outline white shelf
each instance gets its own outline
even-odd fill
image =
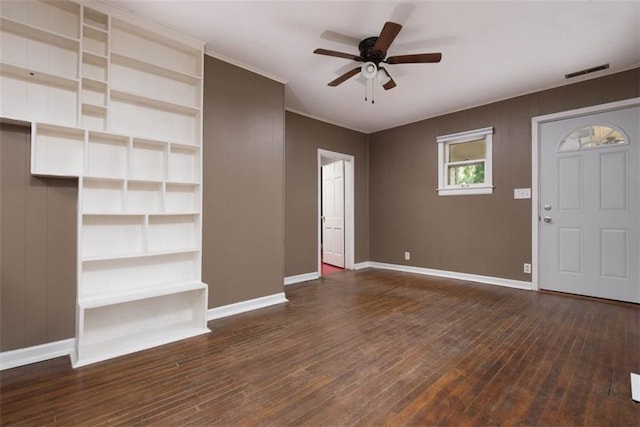
[[[108,134],[103,132],[89,131],[88,135],[87,154],[87,166],[86,175],[94,177],[100,177],[118,179],[124,179],[127,175],[127,154],[129,139],[125,137]]]
[[[152,74],[183,82],[191,85],[195,85],[202,81],[200,77],[195,75],[177,71],[155,63],[145,61],[113,51],[111,53],[111,62],[117,64],[136,69]]]
[[[175,41],[160,34],[118,19],[113,19],[111,31],[112,43],[111,50],[121,55],[138,59],[142,61],[184,74],[201,76],[203,55],[202,51]]]
[[[117,217],[105,215],[82,216],[81,231],[81,256],[82,261],[113,259],[139,256],[145,249],[144,239],[145,235],[145,215],[130,215]],[[123,253],[128,254],[123,257]]]
[[[0,116],[32,123],[32,174],[78,177],[77,325],[75,366],[80,366],[206,332],[207,286],[201,281],[202,241],[201,192],[202,99],[203,43],[124,14],[112,17],[99,2],[88,5],[63,0],[3,1],[0,13],[0,84],[2,91]]]
[[[96,30],[108,34],[108,24],[109,20],[108,15],[98,11],[92,9],[88,7],[84,7],[83,12],[83,24]]]
[[[88,178],[84,178],[82,184],[82,193],[80,209],[82,213],[124,213],[124,181],[122,180]]]
[[[167,149],[167,145],[163,143],[155,141],[134,138],[133,141],[131,156],[131,164],[130,179],[138,181],[147,181],[162,182],[165,177],[165,171],[166,167],[165,162]]]
[[[111,255],[107,255],[82,258],[82,264],[93,263],[97,263],[107,261],[112,261],[134,259],[150,258],[184,254],[192,254],[198,252],[198,248],[195,247],[191,248],[151,252],[122,253]],[[133,214],[130,216],[140,216],[144,214]]]
[[[83,27],[83,51],[98,55],[106,58],[108,54],[108,33],[104,31],[85,24]]]
[[[150,252],[179,251],[189,251],[199,247],[199,235],[198,231],[199,217],[194,215],[176,215],[163,215],[159,216],[151,215],[149,216],[147,233],[148,239],[147,247]]]
[[[3,1],[1,13],[3,17],[20,23],[26,27],[48,32],[65,37],[73,39],[78,39],[79,24],[80,20],[80,5],[71,2],[59,1]]]
[[[13,76],[26,81],[32,81],[48,85],[58,86],[74,90],[77,90],[78,83],[78,79],[72,78],[65,76],[23,67],[21,66],[9,63],[0,63],[0,73]]]
[[[138,333],[124,337],[120,337],[107,341],[84,345],[80,345],[79,352],[82,357],[74,356],[73,368],[76,368],[147,349],[211,332],[208,328],[199,325],[202,322],[193,321],[195,322],[185,322]]]
[[[165,187],[165,212],[176,214],[181,213],[200,212],[200,207],[199,184],[183,184],[167,183]]]
[[[85,131],[81,129],[76,129],[53,125],[47,125],[39,123],[33,125],[32,136],[31,173],[37,175],[78,177],[82,175],[83,169],[84,145]]]
[[[115,89],[111,89],[110,93],[112,99],[138,104],[141,104],[148,107],[156,109],[165,110],[171,112],[193,116],[197,114],[200,110],[197,108],[191,106],[179,104],[152,98],[139,94],[131,92],[127,92]]]
[[[152,256],[142,256],[100,259],[81,263],[80,276],[83,285],[78,294],[80,298],[132,291],[140,291],[149,290],[159,286],[169,285],[173,283],[196,281],[200,280],[198,273],[199,253],[191,251],[165,251],[165,253]]]
[[[87,52],[83,52],[82,57],[82,78],[89,78],[98,81],[107,81],[107,77],[108,61],[107,57],[102,56]]]
[[[128,302],[147,299],[167,295],[198,290],[206,289],[206,285],[198,281],[188,282],[165,285],[156,287],[151,290],[137,291],[127,291],[107,296],[87,297],[79,299],[78,303],[80,307],[87,309]]]
[[[133,181],[129,181],[127,185],[127,195],[126,208],[127,212],[137,212],[154,213],[162,211],[162,184],[160,183]]]
[[[70,37],[40,28],[36,27],[4,17],[0,17],[0,30],[4,32],[11,33],[26,38],[43,42],[47,44],[57,46],[67,50],[77,51],[79,48],[79,40],[75,38]]]

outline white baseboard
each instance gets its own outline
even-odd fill
[[[363,262],[362,262],[354,264],[354,270],[359,270],[371,267],[371,262],[367,261]]]
[[[266,296],[236,303],[210,309],[207,312],[207,319],[208,321],[246,312],[282,303],[288,302],[284,292]]]
[[[75,338],[63,340],[9,351],[0,353],[0,370],[3,370],[34,363],[58,357],[69,355],[74,351],[75,343]]]
[[[298,275],[286,277],[284,279],[284,286],[302,282],[318,279],[321,275],[317,272],[312,272],[310,273],[300,274]]]
[[[440,270],[418,267],[402,265],[382,263],[378,262],[369,262],[369,267],[419,274],[475,282],[486,284],[495,285],[526,290],[533,290],[532,283],[528,282],[494,277]]]

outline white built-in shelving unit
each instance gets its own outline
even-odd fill
[[[76,367],[206,332],[207,285],[201,282],[202,89],[203,43],[96,4],[78,4],[68,1],[3,1],[1,9],[0,84],[2,88],[1,118],[32,123],[32,175],[79,177],[76,352],[71,358]]]

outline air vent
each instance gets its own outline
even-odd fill
[[[604,64],[590,68],[578,71],[571,73],[565,75],[565,78],[568,79],[583,75],[607,69],[609,68],[609,64],[607,63],[608,64]]]

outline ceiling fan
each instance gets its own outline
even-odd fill
[[[393,89],[396,85],[388,70],[380,64],[433,63],[439,63],[442,57],[442,53],[431,53],[403,55],[386,57],[388,49],[399,33],[403,26],[393,22],[386,22],[378,37],[368,37],[359,42],[358,48],[361,55],[357,55],[319,48],[313,51],[317,54],[348,59],[364,63],[360,66],[356,67],[328,83],[329,86],[335,87],[361,72],[368,81],[377,76],[380,69],[389,79],[382,87],[386,90]]]

